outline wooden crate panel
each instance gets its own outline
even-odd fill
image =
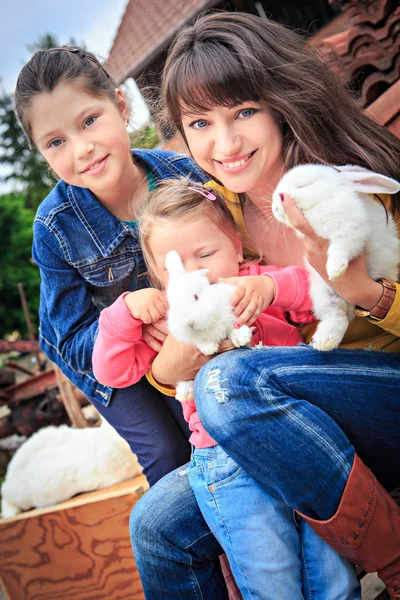
[[[144,477],[140,476],[134,479],[100,491],[82,495],[50,509],[34,510],[9,520],[0,521],[0,579],[5,593],[12,600],[145,600],[131,549],[128,530],[129,515],[145,486]]]

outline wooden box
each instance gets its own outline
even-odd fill
[[[131,548],[128,527],[129,516],[133,506],[147,487],[145,477],[141,475],[132,479],[99,491],[82,494],[55,506],[44,509],[37,509],[23,513],[12,519],[0,520],[0,587],[8,600],[145,600]]]

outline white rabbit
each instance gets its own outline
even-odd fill
[[[142,469],[126,441],[103,419],[100,427],[74,429],[64,425],[58,427],[52,426],[41,429],[26,441],[15,453],[8,466],[5,479],[1,489],[2,497],[2,517],[8,518],[33,507],[42,507],[49,506],[68,499],[76,494],[106,487],[138,475]]]
[[[224,283],[210,284],[207,277],[208,269],[202,269],[186,273],[178,252],[170,251],[166,257],[165,264],[169,274],[169,282],[167,290],[167,298],[169,303],[168,320],[168,326],[171,333],[179,340],[187,343],[194,344],[204,355],[211,355],[216,353],[222,340],[229,338],[236,347],[244,346],[251,341],[252,334],[250,328],[245,325],[235,330],[234,325],[237,319],[232,310],[229,301],[235,286]],[[193,381],[178,382],[176,393],[176,398],[181,401],[193,399]]]
[[[375,279],[381,277],[397,281],[400,258],[400,244],[392,215],[387,216],[381,203],[369,195],[382,193],[393,194],[400,190],[400,184],[391,178],[371,172],[361,167],[349,165],[337,167],[321,165],[304,165],[293,168],[282,177],[273,194],[272,209],[275,218],[288,226],[292,227],[279,194],[289,195],[308,221],[318,236],[329,241],[328,256],[326,268],[329,280],[339,279],[345,272],[350,261],[365,250],[368,272],[371,278]],[[312,339],[312,346],[319,350],[331,350],[339,345],[349,324],[354,317],[354,307],[341,298],[318,274],[311,266],[307,264],[310,274],[310,292],[314,307],[314,313],[320,322]],[[296,231],[299,237],[303,237],[301,233]]]

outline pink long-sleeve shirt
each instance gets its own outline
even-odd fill
[[[139,381],[148,370],[157,353],[149,347],[142,337],[142,321],[134,318],[129,311],[124,301],[126,291],[110,306],[101,312],[99,320],[99,331],[95,342],[93,356],[93,370],[96,377],[102,384],[116,388],[127,387]],[[240,276],[269,275],[275,281],[276,292],[274,301],[258,318],[254,325],[258,329],[251,341],[252,347],[260,343],[267,346],[293,346],[302,341],[300,330],[291,323],[301,325],[314,320],[309,293],[307,270],[297,266],[281,267],[253,265],[240,272]],[[196,447],[205,448],[216,444],[202,426],[193,400],[182,403],[183,412],[192,433],[189,441]]]

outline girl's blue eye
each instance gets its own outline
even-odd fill
[[[205,120],[200,120],[193,122],[191,126],[195,129],[202,129],[206,127],[207,123]]]
[[[62,140],[60,139],[54,139],[56,140],[52,140],[49,144],[49,147],[53,147],[54,148],[58,147],[62,144]]]
[[[252,116],[255,112],[256,111],[252,108],[248,108],[241,110],[239,113],[239,115],[245,118],[248,118]]]
[[[89,116],[85,121],[85,126],[90,126],[94,123],[97,118],[96,116]]]

